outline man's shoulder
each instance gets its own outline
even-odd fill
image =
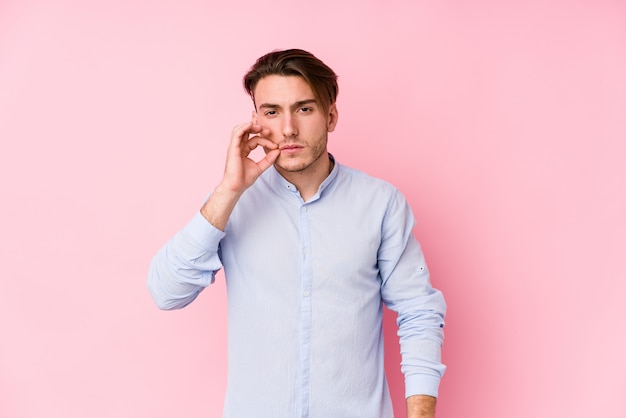
[[[348,183],[353,187],[355,186],[370,191],[377,191],[385,193],[394,194],[399,193],[397,187],[388,181],[370,174],[362,170],[341,164],[340,171],[342,180]]]

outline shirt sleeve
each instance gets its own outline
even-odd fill
[[[397,190],[390,202],[383,223],[382,240],[378,255],[382,297],[387,307],[396,312],[402,360],[401,368],[405,378],[405,396],[424,395],[437,396],[440,381],[445,371],[445,366],[441,361],[441,349],[444,337],[443,332],[446,304],[442,293],[431,286],[429,271],[420,245],[415,238],[412,232],[415,223],[412,212],[403,196]]]
[[[225,234],[211,224],[198,212],[186,226],[180,231],[156,254],[151,263],[148,276],[148,288],[155,302],[160,309],[168,310],[183,308],[193,301],[202,290],[214,282],[215,274],[222,266],[218,252],[220,242]]]

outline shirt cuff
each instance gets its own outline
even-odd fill
[[[184,228],[185,235],[195,244],[200,248],[204,248],[210,251],[217,251],[220,241],[225,235],[225,233],[214,226],[204,218],[200,212],[198,211],[188,224]]]
[[[441,378],[439,377],[426,374],[415,374],[405,377],[405,397],[407,398],[414,395],[426,395],[436,397],[438,397],[438,390]]]

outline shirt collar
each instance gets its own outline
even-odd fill
[[[269,170],[270,174],[272,187],[291,193],[299,199],[301,199],[299,192],[295,186],[284,178],[276,169],[273,165]],[[325,189],[327,189],[334,181],[338,174],[340,168],[334,157],[329,153],[329,158],[333,164],[333,168],[330,173],[319,186],[318,191],[307,203],[314,201],[320,198]]]

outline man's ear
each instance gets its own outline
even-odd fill
[[[252,111],[251,119],[254,124],[257,124],[258,122],[257,112],[256,111]]]
[[[333,132],[337,124],[338,120],[338,112],[337,108],[336,103],[333,103],[329,109],[328,114],[327,131],[329,132]]]

